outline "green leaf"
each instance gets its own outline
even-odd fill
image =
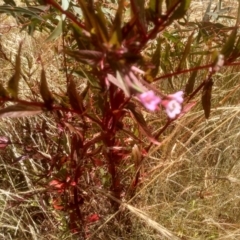
[[[77,43],[78,48],[79,50],[83,49],[87,49],[90,47],[88,47],[90,43],[90,37],[87,37],[87,36],[83,34],[82,30],[78,25],[74,23],[71,23],[67,26],[71,27],[72,30],[74,35],[73,37]]]
[[[18,105],[14,105],[4,108],[5,109],[0,109],[0,118],[7,117],[14,118],[21,117],[32,116],[38,114],[42,112],[42,108],[38,106],[32,106],[20,104],[16,104]]]
[[[54,40],[55,40],[60,36],[61,36],[63,28],[62,30],[62,17],[59,21],[57,26],[48,37],[46,40],[48,42]]]
[[[235,40],[236,40],[237,30],[237,28],[233,29],[231,33],[223,47],[221,51],[221,55],[222,53],[225,57],[226,58],[231,55],[232,51],[233,52]]]
[[[153,143],[157,145],[160,145],[160,142],[157,141],[151,133],[150,129],[149,129],[145,120],[140,110],[133,103],[129,103],[127,107],[130,111],[130,113],[132,117],[136,122],[138,124],[139,128],[144,135]]]
[[[101,36],[102,36],[104,42],[107,42],[109,40],[108,29],[109,22],[107,20],[100,6],[98,4],[96,8],[96,12],[95,16],[97,20],[98,26],[99,31],[101,32]]]
[[[9,97],[8,94],[8,93],[5,89],[1,83],[0,84],[0,97],[4,98],[5,97]]]
[[[67,91],[70,103],[73,109],[81,113],[83,113],[84,109],[83,102],[81,95],[77,92],[75,83],[71,77],[69,80],[69,83]]]
[[[108,37],[107,30],[105,25],[102,21],[102,19],[99,14],[99,10],[98,12],[98,16],[95,12],[95,9],[93,8],[93,4],[88,2],[88,4],[87,6],[84,0],[78,0],[80,7],[81,5],[81,10],[82,10],[85,22],[85,26],[88,31],[91,32],[92,36],[93,36],[98,39],[97,43],[100,45],[108,41]]]
[[[160,63],[161,68],[165,74],[167,74],[171,71],[173,71],[171,64],[171,60],[170,62],[171,56],[171,48],[169,43],[167,41],[166,44],[165,49],[162,60]],[[172,77],[168,77],[167,79],[169,84],[174,91],[174,86],[172,81]]]
[[[87,84],[83,91],[81,93],[81,98],[84,99],[85,99],[86,96],[88,92],[90,85],[90,84],[88,81]]]
[[[132,149],[132,155],[134,162],[135,168],[137,171],[139,167],[142,159],[142,156],[140,151],[138,145],[135,144]]]
[[[147,31],[146,13],[145,10],[145,0],[131,0],[131,7],[133,15],[133,17],[136,17],[137,19],[137,25],[140,32],[141,33],[145,35],[146,35]]]
[[[239,36],[236,42],[235,47],[232,53],[234,57],[238,57],[240,52],[240,38]]]
[[[236,26],[238,26],[240,22],[240,1],[238,1],[238,10],[237,17]]]
[[[85,26],[88,31],[91,32],[94,27],[95,23],[94,22],[94,18],[93,20],[92,14],[89,10],[84,0],[78,0],[78,2],[82,11],[84,18],[85,22]]]
[[[50,8],[49,7],[48,5],[41,5],[37,6],[38,5],[34,6],[29,6],[25,8],[28,9],[28,10],[33,12],[33,13],[37,14],[37,16],[43,13],[44,12],[48,12],[46,11]]]
[[[145,76],[148,82],[152,82],[153,78],[155,78],[157,75],[159,71],[160,64],[161,50],[161,43],[162,41],[160,37],[157,41],[157,44],[155,52],[153,54],[151,61],[154,66],[154,69],[152,69],[149,71],[147,73],[147,77],[145,74]],[[149,75],[148,73],[149,72]]]
[[[5,4],[13,6],[16,6],[16,2],[15,4],[14,0],[2,0],[6,3]]]
[[[195,82],[198,71],[199,70],[196,70],[192,72],[188,81],[186,85],[185,90],[186,95],[188,95],[193,92]],[[199,60],[196,66],[196,67],[200,66],[201,63],[203,58],[203,55],[202,55]]]
[[[152,13],[153,11],[156,15],[156,17],[160,16],[162,13],[162,8],[163,0],[150,0],[149,3],[148,7],[150,7],[148,8],[152,10]]]
[[[3,5],[4,6],[0,6],[0,13],[6,13],[10,14],[14,16],[19,15],[24,15],[24,17],[32,18],[33,17],[39,19],[40,21],[44,21],[44,19],[38,15],[42,12],[45,11],[40,9],[41,8],[33,7],[19,7]]]
[[[110,39],[109,44],[113,46],[120,47],[122,40],[122,33],[121,29],[122,21],[122,17],[124,6],[124,0],[120,0],[118,5],[118,9],[116,13],[115,18],[112,25],[113,27],[111,31],[111,35]]]
[[[13,99],[17,99],[18,95],[19,84],[21,72],[21,53],[22,43],[20,43],[17,56],[16,55],[15,68],[15,72],[13,76],[12,76],[8,82],[8,90],[10,94]]]
[[[172,15],[171,13],[170,16],[168,20],[168,24],[169,24],[174,20],[176,20],[182,18],[186,13],[190,5],[191,1],[192,0],[166,0],[167,9],[168,13],[170,11],[172,11]]]
[[[208,119],[210,115],[211,105],[211,100],[212,90],[213,82],[211,78],[210,80],[206,82],[203,88],[202,97],[202,104],[204,111],[206,119]]]
[[[182,57],[179,63],[179,65],[177,69],[177,71],[179,71],[183,68],[182,67],[186,60],[190,52],[191,46],[193,39],[194,32],[192,32],[192,33],[188,38],[188,40],[185,46],[185,48],[183,52]]]
[[[95,34],[98,40],[98,44],[101,45],[108,42],[108,34],[105,24],[101,22],[101,21],[98,17],[97,15],[94,15],[95,22],[95,26],[92,30],[92,32],[91,32],[94,37]]]
[[[43,68],[41,74],[40,89],[40,93],[42,97],[47,108],[51,108],[51,106],[54,100],[52,95],[48,87],[48,86],[45,73],[44,69]]]

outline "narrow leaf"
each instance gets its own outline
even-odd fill
[[[95,15],[96,21],[97,19],[98,31],[99,31],[104,42],[107,42],[109,40],[108,31],[108,25],[109,23],[106,18],[103,12],[102,11],[101,7],[98,5],[97,4],[96,10],[97,10]]]
[[[211,100],[212,90],[213,82],[211,78],[208,82],[206,82],[203,88],[202,97],[202,105],[204,110],[205,116],[208,119],[210,115],[211,105]]]
[[[132,155],[134,162],[135,168],[137,171],[141,162],[142,156],[140,151],[138,145],[135,144],[132,149]]]
[[[117,78],[115,78],[112,74],[108,74],[107,76],[107,80],[114,84],[115,85],[123,90],[122,87],[121,83],[119,82]]]
[[[167,9],[168,13],[170,11],[172,11],[172,15],[171,13],[168,22],[170,23],[174,20],[182,18],[186,13],[190,5],[191,0],[166,0]]]
[[[236,42],[235,47],[233,51],[233,57],[238,57],[238,56],[240,52],[240,38],[239,36]]]
[[[129,88],[125,83],[121,74],[118,70],[116,74],[116,79],[113,75],[109,74],[107,76],[108,81],[109,81],[118,87],[123,90],[126,96],[130,96],[130,92]]]
[[[145,0],[131,0],[131,5],[132,11],[134,16],[137,17],[137,24],[140,31],[143,35],[146,35],[147,27],[146,21],[146,17],[144,5],[145,5]]]
[[[113,28],[111,32],[111,37],[109,42],[111,46],[112,45],[118,47],[121,45],[122,39],[121,24],[122,26],[122,15],[124,7],[124,0],[120,0],[118,5],[118,9],[116,13],[114,21],[112,27],[113,25]]]
[[[237,32],[237,28],[236,28],[234,29],[233,29],[231,33],[223,47],[221,51],[221,55],[222,53],[225,57],[226,58],[232,53],[234,46],[234,45],[236,38]]]
[[[18,105],[14,105],[4,108],[5,109],[0,109],[0,118],[7,117],[15,118],[20,117],[32,116],[38,114],[42,112],[42,108],[38,106],[32,106],[20,104],[16,104]]]
[[[21,53],[22,43],[20,43],[17,56],[16,55],[15,68],[15,72],[13,76],[10,79],[8,83],[8,90],[13,99],[17,99],[18,95],[19,84],[21,72]]]
[[[5,98],[3,97],[8,97],[8,93],[5,89],[1,83],[0,84],[0,97]]]
[[[86,27],[93,36],[94,34],[96,39],[96,36],[98,40],[98,44],[100,44],[100,45],[105,42],[107,42],[108,37],[107,34],[107,30],[104,24],[104,23],[100,22],[102,21],[98,11],[98,14],[95,13],[95,10],[92,3],[89,0],[87,5],[84,0],[78,0],[80,6],[84,16],[85,24]]]
[[[84,110],[83,101],[80,94],[77,92],[75,83],[74,82],[72,78],[70,78],[70,79],[67,91],[68,93],[70,103],[73,109],[79,111],[81,114]]]
[[[194,32],[192,32],[192,33],[188,38],[188,40],[185,46],[184,52],[183,52],[181,60],[180,59],[179,65],[177,69],[177,71],[180,71],[182,69],[183,65],[185,62],[190,52],[191,46],[193,39]]]
[[[157,42],[156,50],[155,51],[152,57],[152,60],[151,61],[155,68],[151,70],[149,76],[146,76],[147,80],[150,82],[152,82],[153,78],[155,78],[157,75],[159,71],[160,62],[161,46],[161,39],[159,38]]]
[[[43,68],[41,74],[40,89],[40,93],[44,101],[44,104],[45,102],[47,108],[51,108],[51,106],[53,102],[53,100],[54,100],[52,95],[48,87],[48,86],[45,73],[44,69]]]
[[[78,2],[83,14],[85,22],[85,25],[88,31],[91,31],[94,27],[94,22],[92,18],[92,14],[89,10],[84,0],[78,0]]]
[[[83,34],[82,30],[78,25],[74,23],[71,23],[67,26],[72,29],[73,33],[73,37],[75,40],[77,44],[79,50],[80,49],[86,49],[87,44],[88,46],[89,41],[89,37],[87,37],[87,36]]]
[[[240,22],[240,1],[238,1],[238,10],[237,17],[236,26],[238,26]]]
[[[95,27],[96,28],[92,29],[92,35],[95,37],[96,36],[98,40],[98,44],[101,45],[108,42],[108,33],[105,25],[101,20],[98,15],[94,14],[93,16],[95,23]]]
[[[189,95],[193,91],[196,78],[198,71],[197,69],[196,71],[194,71],[192,72],[188,81],[186,85],[185,90],[186,95]],[[201,62],[203,58],[203,55],[202,55],[199,60],[196,66],[196,67],[200,66]]]
[[[85,99],[86,96],[88,92],[90,85],[88,81],[87,84],[83,91],[81,93],[81,98],[84,99]]]
[[[62,17],[59,21],[57,26],[52,32],[46,40],[48,42],[54,40],[56,40],[62,33]]]
[[[17,14],[18,15],[24,15],[26,17],[31,18],[29,17],[37,19],[41,21],[45,21],[44,20],[41,16],[40,18],[40,13],[44,11],[47,7],[43,6],[41,10],[39,7],[17,7],[11,6],[4,5],[0,6],[0,13],[8,13],[14,15],[15,18]]]
[[[150,0],[148,5],[149,9],[156,14],[156,17],[160,16],[162,13],[162,8],[163,0]]]
[[[83,63],[86,63],[90,65],[94,65],[98,64],[100,60],[101,60],[103,55],[102,52],[91,50],[77,50],[73,51],[69,50],[65,50],[65,53],[79,61]]]

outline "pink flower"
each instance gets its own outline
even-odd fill
[[[175,100],[170,100],[172,101],[168,101],[168,103],[166,105],[166,112],[169,118],[174,119],[177,115],[181,113],[181,105]]]
[[[183,91],[179,91],[175,93],[167,96],[168,98],[176,101],[180,104],[183,103],[183,96],[184,92]]]
[[[182,106],[180,105],[182,104],[184,99],[183,98],[183,91],[179,91],[175,93],[167,96],[166,99],[163,100],[161,104],[165,107],[166,112],[169,118],[173,119],[176,118],[177,115],[181,113]]]
[[[151,111],[155,111],[158,107],[158,105],[161,101],[161,99],[157,96],[155,94],[151,89],[150,91],[148,91],[138,95],[138,97],[141,102],[147,109]]]

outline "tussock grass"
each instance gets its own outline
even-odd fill
[[[123,202],[119,213],[122,221],[116,221],[113,214],[109,214],[96,225],[90,226],[91,232],[89,239],[131,239],[135,240],[176,239],[208,239],[229,240],[240,239],[240,164],[239,160],[240,152],[240,135],[239,102],[240,86],[238,81],[239,67],[229,67],[223,69],[215,78],[211,117],[206,121],[201,107],[198,103],[193,110],[172,124],[164,137],[162,146],[153,148],[150,155],[146,158],[143,166],[141,184],[135,197],[127,202]],[[5,150],[0,150],[0,214],[0,239],[79,239],[68,231],[66,224],[66,216],[52,208],[51,200],[43,187],[45,181],[39,181],[38,175],[45,169],[49,169],[49,164],[46,160],[48,155],[57,150],[58,133],[53,124],[54,119],[49,115],[42,115],[35,117],[15,120],[1,119],[0,124],[0,135],[9,137],[13,144]],[[43,34],[38,34],[32,38],[17,28],[13,27],[7,33],[5,27],[1,30],[2,36],[2,48],[7,57],[0,55],[1,65],[0,79],[4,85],[12,75],[14,58],[20,41],[24,39],[24,45],[22,58],[24,71],[26,75],[30,74],[30,81],[22,82],[20,93],[25,98],[36,96],[34,91],[38,92],[39,75],[41,68],[39,61],[40,55],[44,66],[48,66],[46,70],[51,89],[57,94],[63,94],[65,79],[64,74],[59,70],[62,66],[62,57],[57,53],[62,41],[47,43],[42,41],[47,37]],[[201,19],[206,8],[208,1],[193,1],[190,12],[193,19]],[[46,135],[53,140],[47,143],[43,135],[39,134],[37,130],[43,123],[47,123]],[[0,14],[4,26],[16,26],[15,20]],[[162,113],[153,120],[148,121],[158,129],[162,127]],[[236,1],[226,1],[222,5],[230,7],[234,16]],[[85,211],[94,208],[98,210],[102,208],[104,213],[106,206],[89,201],[95,206],[90,206]],[[97,198],[101,199],[112,198],[107,192],[97,192]],[[39,155],[31,155],[31,147],[38,147]],[[28,155],[25,159],[22,145],[28,146]],[[130,232],[127,226],[129,220],[133,227]],[[233,20],[224,20],[230,27]],[[31,130],[30,138],[25,132]],[[200,95],[195,99],[200,102]],[[166,91],[171,90],[167,84]],[[177,88],[182,87],[174,83]]]

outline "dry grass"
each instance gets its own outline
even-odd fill
[[[240,111],[238,98],[240,89],[238,77],[240,71],[238,67],[229,67],[222,70],[220,74],[216,76],[213,94],[213,108],[210,120],[205,120],[200,104],[179,120],[170,128],[162,146],[153,148],[150,155],[145,161],[143,172],[145,176],[134,199],[126,203],[121,204],[122,224],[115,221],[113,215],[107,216],[102,220],[100,225],[93,228],[92,234],[88,239],[113,239],[150,240],[165,239],[234,240],[240,239],[240,165],[239,158],[240,154],[239,135],[240,121],[239,117]],[[15,144],[6,151],[0,152],[0,172],[2,177],[0,181],[0,239],[77,239],[66,230],[65,216],[54,210],[49,204],[49,199],[45,199],[44,189],[36,184],[36,176],[45,167],[38,156],[34,155],[23,161],[15,161],[24,155],[19,145]],[[57,51],[60,45],[57,41],[50,43],[42,41],[47,37],[40,34],[30,37],[24,32],[20,33],[18,28],[13,27],[8,31],[7,25],[16,26],[14,21],[0,14],[4,28],[0,28],[3,49],[8,59],[1,55],[1,69],[0,78],[2,83],[6,84],[13,71],[12,59],[17,50],[18,44],[24,38],[23,65],[27,73],[31,73],[31,81],[22,83],[20,93],[26,98],[34,93],[30,89],[38,92],[39,72],[41,67],[38,61],[40,55],[47,70],[47,77],[51,80],[50,88],[58,94],[64,91],[64,75],[60,71],[62,60]],[[26,120],[22,119],[16,120],[0,119],[0,135],[8,136],[13,142],[17,141],[37,145],[42,153],[48,154],[49,148],[42,137],[33,129],[29,140],[23,127],[29,122],[36,128],[45,121],[49,122],[47,135],[55,137],[56,131],[49,116],[43,115]],[[207,1],[193,1],[191,12],[193,18],[202,18]],[[223,6],[233,7],[233,15],[237,1],[226,1]],[[128,233],[125,221],[130,218],[133,225],[132,231]],[[113,198],[106,193],[99,192],[101,197]],[[152,123],[161,126],[161,120],[155,119]],[[56,141],[54,140],[50,147],[54,148]],[[225,20],[230,26],[232,20]],[[32,64],[28,65],[27,57]]]
[[[38,175],[43,169],[41,155],[37,156],[31,155],[31,151],[25,154],[22,146],[18,144],[14,144],[6,150],[0,150],[0,173],[1,177],[0,200],[0,239],[52,239],[67,239],[72,238],[70,234],[65,235],[64,225],[63,221],[59,221],[62,217],[60,214],[54,211],[49,207],[48,200],[44,200],[45,194],[45,190],[35,183]],[[21,99],[29,99],[29,97],[37,97],[36,93],[39,92],[39,85],[41,65],[39,59],[40,55],[44,66],[47,66],[47,78],[52,80],[49,87],[56,93],[55,85],[57,81],[59,87],[57,90],[61,90],[64,79],[62,74],[59,70],[61,67],[61,57],[55,52],[58,46],[58,42],[47,43],[44,41],[48,35],[36,33],[32,39],[25,31],[21,32],[12,16],[0,15],[2,25],[0,26],[1,35],[1,71],[0,75],[1,83],[5,86],[12,75],[14,71],[14,59],[20,42],[23,41],[22,64],[22,72],[27,78],[20,82],[20,89],[19,93]],[[12,120],[8,119],[1,119],[0,124],[0,135],[9,137],[12,142],[17,142],[34,147],[38,146],[38,150],[44,153],[48,152],[45,140],[36,130],[45,120],[52,127],[52,120],[48,116],[40,115],[42,116],[25,119]],[[51,136],[56,129],[51,128],[49,133]],[[27,134],[31,131],[30,136]]]

